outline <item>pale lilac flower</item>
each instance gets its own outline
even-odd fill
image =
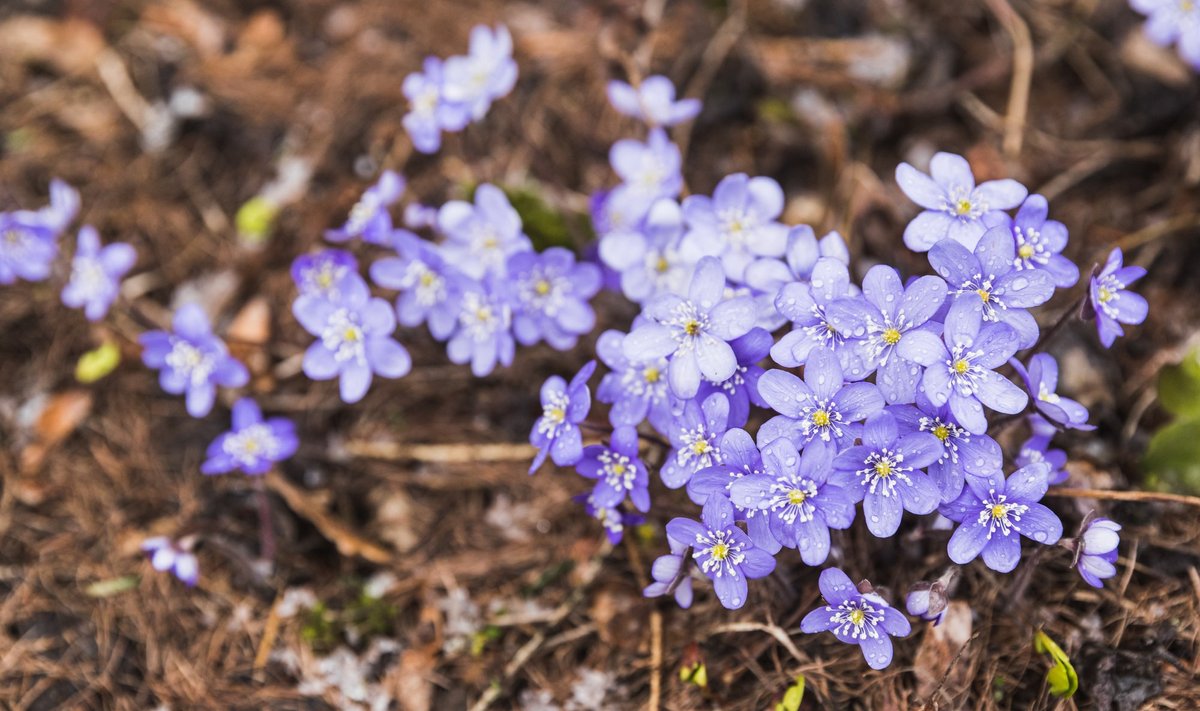
[[[138,256],[133,247],[125,243],[118,242],[105,246],[101,246],[99,235],[93,227],[86,225],[79,231],[75,255],[72,261],[71,276],[61,295],[64,304],[72,308],[83,308],[87,319],[96,322],[105,316],[118,294],[121,279],[134,265]]]
[[[403,213],[403,221],[406,227],[411,230],[418,230],[434,227],[436,224],[438,208],[414,202],[405,206]]]
[[[613,169],[623,182],[611,191],[607,199],[607,211],[620,215],[626,224],[637,224],[658,199],[676,197],[682,189],[681,156],[679,149],[659,127],[650,131],[645,143],[632,139],[623,139],[615,142],[610,150],[609,157]]]
[[[935,511],[941,501],[938,485],[923,469],[936,461],[943,451],[938,437],[925,432],[908,430],[902,433],[895,417],[886,410],[869,417],[863,425],[861,445],[849,447],[834,458],[831,482],[845,490],[854,504],[862,500],[867,527],[876,537],[890,538],[899,528],[904,510],[920,516]]]
[[[517,79],[518,67],[512,57],[513,43],[511,35],[502,23],[493,29],[484,25],[476,25],[471,29],[468,54],[452,56],[445,61],[443,93],[446,101],[465,106],[472,119],[477,121],[483,118],[494,101],[510,93]]]
[[[779,339],[771,350],[772,359],[783,367],[796,367],[806,364],[810,354],[816,349],[824,348],[832,351],[837,357],[843,373],[849,380],[861,380],[870,374],[862,360],[863,356],[854,343],[848,341],[849,334],[840,332],[832,321],[829,312],[829,306],[837,300],[854,296],[857,292],[851,284],[847,267],[839,260],[823,257],[817,261],[808,283],[790,283],[782,288],[775,300],[776,310],[792,323],[792,330]]]
[[[1200,5],[1192,0],[1130,0],[1131,7],[1148,18],[1143,30],[1147,37],[1156,44],[1166,47],[1176,43],[1180,57],[1195,70],[1200,72]]]
[[[576,466],[578,473],[585,478],[596,480],[596,484],[591,494],[591,500],[596,506],[617,507],[628,497],[639,511],[646,512],[650,508],[649,481],[647,469],[639,457],[639,438],[635,427],[623,426],[614,428],[609,445],[590,445],[582,449],[582,458]]]
[[[11,212],[0,212],[0,285],[13,284],[18,278],[31,282],[44,280],[50,273],[52,263],[57,254],[57,240],[78,212],[80,195],[75,190],[62,181],[55,179],[50,184],[50,205],[39,210],[19,210]]]
[[[249,373],[245,366],[231,355],[220,338],[213,334],[207,317],[201,307],[195,304],[187,304],[176,310],[173,320],[173,332],[151,331],[141,334],[139,341],[143,347],[143,362],[150,368],[160,370],[160,386],[169,394],[186,394],[187,412],[194,417],[203,417],[211,411],[215,398],[217,386],[236,388],[245,385],[249,380]]]
[[[596,369],[596,361],[588,361],[568,384],[562,377],[555,375],[548,377],[541,389],[542,416],[535,422],[529,441],[539,450],[529,470],[530,475],[539,468],[548,455],[557,466],[570,466],[579,463],[584,454],[579,424],[585,420],[591,408],[591,396],[588,381]]]
[[[350,253],[335,249],[325,249],[313,254],[300,255],[292,262],[291,275],[296,285],[300,295],[314,295],[330,301],[338,301],[349,281],[359,278],[357,261]]]
[[[1125,334],[1121,324],[1136,325],[1144,321],[1148,313],[1148,303],[1141,295],[1127,290],[1128,286],[1145,275],[1146,269],[1136,266],[1123,267],[1123,255],[1121,249],[1116,247],[1110,254],[1102,271],[1091,278],[1089,306],[1090,312],[1095,315],[1099,337],[1104,347],[1110,347],[1117,337]]]
[[[1054,425],[1038,414],[1032,414],[1027,418],[1031,429],[1031,436],[1023,442],[1014,461],[1018,467],[1044,463],[1050,466],[1049,485],[1061,484],[1069,478],[1069,472],[1065,469],[1068,458],[1064,450],[1051,448],[1051,440],[1058,430]]]
[[[860,593],[844,572],[836,568],[830,568],[821,572],[818,585],[827,604],[810,612],[801,620],[801,631],[809,634],[830,631],[843,643],[859,645],[867,664],[874,669],[884,669],[891,663],[894,651],[890,636],[907,636],[911,631],[911,625],[900,611],[892,607],[880,596],[874,592]]]
[[[339,390],[342,400],[347,403],[357,403],[367,392],[375,374],[388,378],[400,378],[411,370],[411,357],[405,348],[392,337],[396,326],[395,314],[389,304],[381,298],[371,297],[366,284],[360,277],[347,281],[341,300],[333,302],[311,295],[302,295],[293,304],[293,313],[301,325],[317,339],[306,351],[303,361],[303,372],[313,380],[339,379]]]
[[[671,411],[671,398],[666,376],[668,365],[666,357],[638,363],[630,361],[624,354],[623,343],[626,334],[610,329],[601,334],[596,345],[597,356],[611,371],[604,375],[596,393],[597,400],[612,405],[608,417],[614,426],[628,425],[635,426],[648,418],[653,426],[661,431],[668,430],[673,415]]]
[[[1015,243],[1014,267],[1019,270],[1039,269],[1049,274],[1054,285],[1059,288],[1068,288],[1078,282],[1079,268],[1072,261],[1061,254],[1068,241],[1068,230],[1062,222],[1047,219],[1048,203],[1043,196],[1034,194],[1028,197],[1020,207],[1014,220],[1009,220],[1005,217]]]
[[[642,121],[651,127],[660,126],[672,126],[692,119],[701,112],[702,104],[698,99],[690,98],[676,100],[676,87],[666,76],[654,75],[644,79],[636,89],[625,81],[611,80],[607,86],[607,93],[610,103],[619,113]]]
[[[921,367],[905,358],[897,351],[907,333],[918,329],[929,331],[933,326],[927,324],[944,303],[947,285],[941,278],[934,276],[919,277],[904,287],[897,272],[887,265],[875,265],[863,280],[863,294],[859,297],[836,300],[827,307],[828,321],[860,350],[860,359],[868,369],[877,371],[876,383],[888,404],[909,403],[914,401],[921,374]]]
[[[669,435],[673,449],[660,469],[660,478],[668,488],[676,489],[684,486],[699,471],[723,462],[725,458],[719,444],[728,427],[729,406],[727,397],[720,393],[714,393],[701,402],[693,399],[685,402],[676,417]]]
[[[681,249],[685,257],[694,261],[706,256],[720,257],[728,279],[742,283],[746,269],[757,257],[783,257],[787,247],[788,227],[776,221],[784,209],[784,193],[776,181],[766,177],[751,178],[742,172],[723,178],[715,189],[712,197],[692,194],[683,200],[682,209],[688,228],[681,242]]]
[[[922,383],[925,395],[937,406],[948,403],[956,421],[971,433],[983,434],[988,427],[982,406],[1007,414],[1017,414],[1028,405],[1028,396],[1016,385],[993,370],[1011,358],[1018,348],[1016,332],[1005,323],[983,323],[981,305],[978,300],[960,300],[951,307],[944,325],[944,341],[928,332],[916,331],[903,341],[899,351],[902,356],[925,367]]]
[[[728,609],[739,609],[746,603],[748,590],[747,579],[763,578],[774,570],[776,561],[769,553],[755,546],[746,533],[734,524],[734,508],[723,495],[712,495],[704,504],[700,522],[685,518],[674,518],[666,526],[667,535],[674,545],[691,546],[693,559],[697,562],[701,572],[712,581],[720,603]]]
[[[623,345],[626,357],[635,362],[646,362],[670,356],[668,379],[673,393],[680,398],[692,398],[697,394],[702,377],[714,382],[722,382],[733,376],[738,367],[736,356],[729,342],[747,333],[753,326],[755,318],[753,301],[748,297],[736,297],[724,301],[725,277],[720,261],[708,256],[698,263],[690,284],[687,299],[671,294],[659,295],[643,311],[653,321],[635,328],[626,338]]]
[[[783,259],[773,258],[759,258],[746,267],[744,278],[744,283],[756,292],[756,301],[759,305],[759,324],[773,332],[788,321],[776,308],[777,297],[785,286],[794,282],[808,282],[819,260],[824,257],[849,265],[850,256],[844,240],[838,232],[830,232],[818,241],[811,227],[803,224],[792,228],[788,234],[786,251]]]
[[[798,448],[818,447],[826,449],[830,457],[852,444],[857,434],[854,424],[881,410],[885,403],[875,384],[863,382],[846,384],[836,357],[825,347],[812,351],[805,368],[803,380],[789,372],[781,370],[768,370],[759,378],[759,391],[765,402],[779,414],[762,425],[757,436],[759,445],[764,446],[781,437],[789,437]]]
[[[394,236],[393,244],[399,256],[381,258],[370,266],[370,278],[380,286],[400,291],[395,303],[398,321],[403,327],[414,327],[426,322],[431,334],[438,340],[446,340],[453,332],[458,322],[461,294],[467,279],[443,257],[437,246],[411,233],[398,231]]]
[[[401,197],[405,188],[405,179],[391,170],[382,173],[378,181],[364,192],[361,198],[351,209],[346,222],[341,228],[325,231],[325,239],[334,242],[343,242],[359,236],[368,243],[386,245],[390,241],[393,224],[388,208]]]
[[[1094,518],[1089,514],[1080,536],[1072,542],[1075,552],[1075,559],[1073,564],[1087,583],[1096,588],[1103,588],[1103,579],[1111,578],[1116,575],[1117,548],[1119,543],[1119,532],[1122,527],[1110,519],[1099,517]]]
[[[519,344],[529,346],[543,340],[556,350],[568,350],[574,346],[579,336],[590,332],[595,327],[595,314],[588,301],[601,289],[602,277],[600,267],[588,262],[577,263],[574,254],[562,247],[551,247],[541,252],[519,252],[509,257],[507,265],[508,278],[512,284],[514,299],[513,332]]]
[[[588,515],[596,519],[605,530],[606,536],[612,545],[616,545],[621,542],[626,527],[643,523],[645,518],[636,514],[627,513],[615,506],[608,506],[601,504],[595,500],[592,494],[574,497],[574,500],[583,504]]]
[[[649,598],[660,597],[671,592],[672,583],[676,586],[673,591],[675,601],[683,609],[688,609],[692,604],[694,595],[691,577],[686,571],[689,561],[685,554],[688,548],[668,539],[673,549],[679,547],[679,551],[658,557],[652,565],[651,576],[654,581],[643,590],[643,596]]]
[[[1005,227],[997,227],[986,232],[972,253],[955,241],[943,241],[929,250],[929,261],[939,275],[947,282],[951,297],[956,301],[970,300],[980,302],[984,322],[1006,322],[1018,335],[1020,348],[1028,348],[1036,343],[1039,333],[1036,321],[1026,308],[1042,305],[1053,296],[1054,286],[1050,274],[1041,270],[1021,270],[1014,267],[1015,244],[1010,231]]]
[[[896,179],[903,193],[926,210],[915,217],[905,229],[904,242],[912,251],[925,252],[947,237],[953,240],[972,251],[987,229],[989,219],[999,219],[1004,211],[1018,206],[1028,194],[1027,189],[1012,179],[988,181],[977,186],[969,164],[962,156],[940,152],[931,159],[929,176],[902,162],[896,169]]]
[[[1018,470],[1006,479],[999,471],[986,478],[969,477],[962,493],[956,500],[942,505],[939,510],[942,515],[960,524],[951,537],[947,548],[949,556],[956,564],[966,564],[982,554],[985,565],[1000,573],[1012,572],[1021,558],[1020,535],[1041,544],[1053,545],[1062,537],[1062,524],[1055,514],[1039,502],[1048,490],[1049,465],[1035,464]]]
[[[679,204],[671,198],[662,198],[654,203],[638,226],[621,228],[603,234],[599,242],[599,255],[604,264],[619,273],[621,290],[632,301],[641,304],[662,293],[684,293],[691,277],[695,262],[684,257],[679,245],[683,231],[682,214]]]
[[[423,153],[434,153],[441,147],[441,131],[454,132],[462,130],[469,122],[471,117],[466,105],[449,101],[444,96],[444,64],[439,58],[430,56],[424,60],[423,72],[409,74],[403,81],[402,91],[410,103],[410,111],[402,118],[402,124],[413,142],[414,148]]]
[[[161,572],[169,571],[178,579],[189,587],[194,587],[198,581],[199,572],[197,559],[192,550],[194,539],[190,536],[177,542],[162,536],[147,538],[141,544],[141,550],[149,555],[151,564],[154,569]]]
[[[497,365],[507,366],[512,363],[515,353],[515,342],[511,333],[512,315],[510,300],[504,284],[497,277],[488,277],[482,283],[470,282],[464,285],[459,303],[457,328],[447,343],[447,353],[450,360],[457,364],[470,363],[472,372],[477,377],[482,377],[492,372]]]
[[[438,227],[448,237],[442,248],[444,258],[469,277],[479,279],[489,274],[503,274],[508,257],[515,253],[533,249],[530,240],[522,231],[521,218],[500,188],[486,183],[476,188],[473,204],[462,201],[450,201],[439,208]]]
[[[1088,424],[1089,413],[1085,406],[1074,400],[1060,396],[1056,393],[1059,371],[1057,362],[1051,354],[1039,353],[1032,356],[1029,361],[1028,369],[1015,358],[1009,361],[1024,382],[1037,410],[1048,419],[1071,429],[1094,430],[1096,426]]]
[[[721,392],[728,398],[730,407],[729,427],[744,427],[749,418],[751,404],[761,407],[767,407],[758,392],[758,381],[764,371],[758,364],[766,358],[773,343],[773,338],[766,330],[755,327],[746,334],[730,342],[737,361],[737,368],[732,376],[721,382],[703,381],[696,397],[703,401],[710,393]]]
[[[249,475],[263,475],[276,464],[291,457],[298,450],[299,442],[292,420],[279,417],[264,420],[260,408],[252,398],[241,398],[232,407],[232,428],[215,439],[207,449],[207,460],[201,465],[201,472],[206,475],[221,474],[239,470]]]
[[[985,477],[1002,467],[1003,455],[999,444],[987,434],[973,434],[958,424],[947,405],[935,406],[920,393],[914,405],[893,406],[888,408],[903,428],[929,433],[941,442],[941,451],[938,459],[925,469],[939,488],[941,502],[953,501],[961,493],[967,476]]]
[[[809,448],[801,454],[790,440],[781,437],[762,449],[763,471],[742,476],[733,481],[730,490],[731,501],[755,515],[747,514],[749,535],[756,545],[770,553],[777,552],[781,546],[798,550],[804,563],[815,566],[824,563],[830,551],[830,529],[847,529],[855,518],[855,499],[849,491],[829,479],[829,460],[824,451],[818,448]]]
[[[729,497],[734,483],[740,478],[765,472],[761,454],[750,434],[743,429],[733,427],[720,436],[716,449],[720,454],[719,460],[695,473],[687,482],[687,494],[694,503],[702,506],[709,496],[715,493]],[[761,523],[764,529],[767,525],[766,517],[760,515],[755,519],[758,510],[752,507],[748,508],[731,499],[733,505],[739,516],[747,519],[750,534],[754,539],[756,526]]]

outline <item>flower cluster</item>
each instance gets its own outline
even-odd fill
[[[512,57],[513,39],[505,26],[499,24],[495,29],[480,24],[471,30],[468,54],[452,56],[444,61],[432,56],[426,58],[421,72],[412,73],[404,79],[402,90],[410,105],[410,109],[403,119],[403,124],[417,150],[426,153],[436,153],[440,147],[442,132],[459,132],[471,122],[482,119],[494,101],[507,95],[514,87],[517,77],[517,66]]]

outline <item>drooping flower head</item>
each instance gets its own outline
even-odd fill
[[[1075,558],[1073,564],[1087,583],[1096,588],[1102,588],[1104,579],[1113,578],[1116,574],[1115,564],[1118,556],[1119,532],[1122,527],[1110,519],[1089,514],[1082,527],[1080,535],[1074,540],[1070,542],[1075,552]]]
[[[141,544],[141,550],[149,555],[151,564],[154,569],[161,572],[169,571],[178,579],[189,587],[194,587],[198,581],[199,572],[197,559],[192,550],[195,538],[189,537],[175,541],[163,536],[147,538]]]
[[[1096,426],[1088,424],[1088,410],[1080,403],[1072,399],[1060,396],[1055,392],[1058,385],[1059,367],[1053,355],[1038,352],[1029,359],[1028,369],[1015,358],[1009,361],[1023,380],[1037,410],[1048,419],[1070,429],[1094,430]]]
[[[411,358],[407,350],[392,337],[396,327],[395,315],[390,305],[381,298],[371,297],[365,282],[355,274],[353,279],[347,280],[340,301],[332,302],[313,295],[302,295],[293,304],[293,313],[302,326],[317,339],[306,351],[303,362],[303,372],[313,380],[339,379],[340,396],[345,403],[355,403],[362,399],[376,374],[386,378],[400,378],[411,370]]]
[[[986,478],[968,477],[966,487],[957,499],[940,507],[940,514],[960,524],[951,537],[948,546],[949,557],[957,564],[966,564],[981,555],[986,565],[997,572],[1006,573],[1012,571],[1020,560],[1021,552],[1020,537],[1024,536],[1040,544],[1053,545],[1062,537],[1062,523],[1055,514],[1039,502],[1048,489],[1049,465],[1036,463],[1018,470],[1006,478],[999,471]]]
[[[896,179],[902,191],[925,210],[914,218],[905,229],[904,242],[912,251],[925,252],[946,238],[953,239],[969,251],[973,250],[992,220],[1002,220],[1004,211],[1018,206],[1028,194],[1027,189],[1012,179],[989,181],[977,185],[968,162],[959,155],[941,152],[933,155],[928,176],[905,162],[896,168]]]
[[[665,527],[673,548],[691,546],[693,557],[702,573],[712,581],[720,603],[728,609],[739,609],[745,604],[748,592],[747,579],[763,578],[774,570],[776,561],[770,554],[756,546],[746,533],[734,524],[734,510],[728,499],[721,495],[712,495],[704,504],[700,522],[685,518],[674,518]]]
[[[542,416],[536,421],[530,436],[530,442],[540,450],[530,468],[530,474],[534,473],[549,455],[557,466],[569,466],[577,464],[583,456],[582,435],[578,426],[588,415],[591,405],[591,394],[587,382],[595,371],[596,361],[588,361],[568,384],[562,377],[556,375],[548,377],[541,389]]]
[[[472,119],[477,121],[483,118],[494,101],[507,95],[514,88],[519,68],[512,57],[513,47],[512,35],[502,23],[493,29],[485,25],[476,25],[471,29],[468,54],[452,56],[444,63],[444,96],[447,101],[464,106]]]
[[[339,300],[349,281],[358,277],[357,271],[358,267],[356,259],[348,252],[336,249],[324,249],[315,253],[298,256],[293,262],[291,268],[291,275],[300,295],[313,295],[331,301]]]
[[[905,601],[905,605],[909,614],[931,622],[936,626],[940,624],[948,604],[948,589],[958,569],[952,565],[942,576],[932,582],[926,581],[920,581],[911,587]]]
[[[700,112],[702,105],[698,99],[688,98],[676,100],[676,87],[666,76],[654,75],[643,79],[637,89],[625,82],[617,80],[610,81],[607,86],[607,93],[610,103],[619,113],[642,121],[651,127],[660,126],[671,126],[691,120]]]
[[[400,198],[405,188],[405,179],[391,170],[382,173],[378,181],[366,190],[360,199],[351,209],[346,222],[341,228],[326,231],[325,238],[333,242],[342,242],[359,236],[368,243],[385,245],[389,243],[393,224],[388,208]]]
[[[636,428],[628,426],[614,428],[609,445],[591,445],[583,448],[582,458],[577,466],[578,474],[597,481],[590,499],[598,506],[617,507],[628,497],[638,510],[644,512],[649,510],[650,503],[648,471],[639,456],[639,441]]]
[[[751,178],[742,172],[725,177],[717,186],[711,198],[701,195],[691,195],[683,200],[682,209],[688,228],[681,242],[681,248],[686,258],[694,260],[707,256],[720,257],[727,276],[732,281],[743,282],[746,269],[757,257],[783,257],[787,246],[788,228],[777,221],[784,207],[783,190],[775,180],[765,177]]]
[[[1105,348],[1110,347],[1117,337],[1125,334],[1121,324],[1133,325],[1142,324],[1148,313],[1148,303],[1141,295],[1127,290],[1129,285],[1146,274],[1146,269],[1136,266],[1123,266],[1123,253],[1117,247],[1110,254],[1103,269],[1091,278],[1088,307],[1095,316],[1099,337]]]
[[[296,452],[299,442],[292,420],[279,417],[264,420],[260,408],[252,398],[241,398],[232,407],[232,428],[215,439],[207,449],[207,459],[201,466],[201,472],[207,475],[222,474],[237,470],[249,475],[262,475],[276,464],[289,458]]]
[[[127,244],[118,242],[105,246],[101,245],[98,233],[89,225],[85,225],[79,232],[75,255],[72,261],[71,278],[62,293],[63,303],[72,308],[83,308],[88,321],[97,321],[103,318],[118,295],[121,278],[135,265],[137,254],[133,247]]]
[[[447,241],[442,245],[443,257],[470,278],[480,279],[489,274],[503,274],[509,257],[516,253],[533,249],[530,240],[522,231],[521,218],[501,189],[491,184],[482,184],[476,188],[473,204],[458,200],[448,202],[439,209],[438,228],[447,235]]]
[[[827,605],[810,611],[801,622],[801,630],[806,633],[832,632],[839,641],[860,646],[863,655],[869,666],[877,670],[886,668],[893,659],[893,647],[890,636],[907,636],[911,631],[911,625],[900,611],[892,607],[880,596],[874,592],[860,593],[844,572],[836,568],[830,568],[821,572],[819,586]]]
[[[532,345],[543,339],[556,350],[567,350],[574,346],[579,336],[589,332],[595,327],[595,314],[588,301],[600,290],[602,283],[601,270],[594,263],[577,263],[573,254],[569,250],[559,247],[551,247],[540,253],[529,251],[517,253],[508,258],[507,271],[513,285],[514,305],[513,333],[521,345]]]
[[[143,361],[149,368],[160,370],[160,384],[164,391],[173,395],[186,394],[187,412],[194,417],[203,417],[211,411],[215,398],[217,386],[236,388],[245,385],[249,380],[249,373],[245,366],[231,355],[222,340],[213,333],[207,317],[201,307],[195,304],[187,304],[176,310],[173,320],[173,332],[151,331],[141,334],[139,341],[143,347]]]

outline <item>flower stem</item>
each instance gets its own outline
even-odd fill
[[[263,477],[257,477],[255,481],[256,495],[258,507],[260,550],[260,560],[273,563],[276,549],[276,542],[273,527],[272,508],[269,494],[266,489]]]

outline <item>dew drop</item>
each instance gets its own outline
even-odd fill
[[[730,600],[732,606],[736,607],[742,604],[740,603],[742,602],[740,598],[735,597]]]
[[[1040,543],[1044,543],[1047,537],[1045,532],[1039,531],[1034,533],[1034,539]]]

